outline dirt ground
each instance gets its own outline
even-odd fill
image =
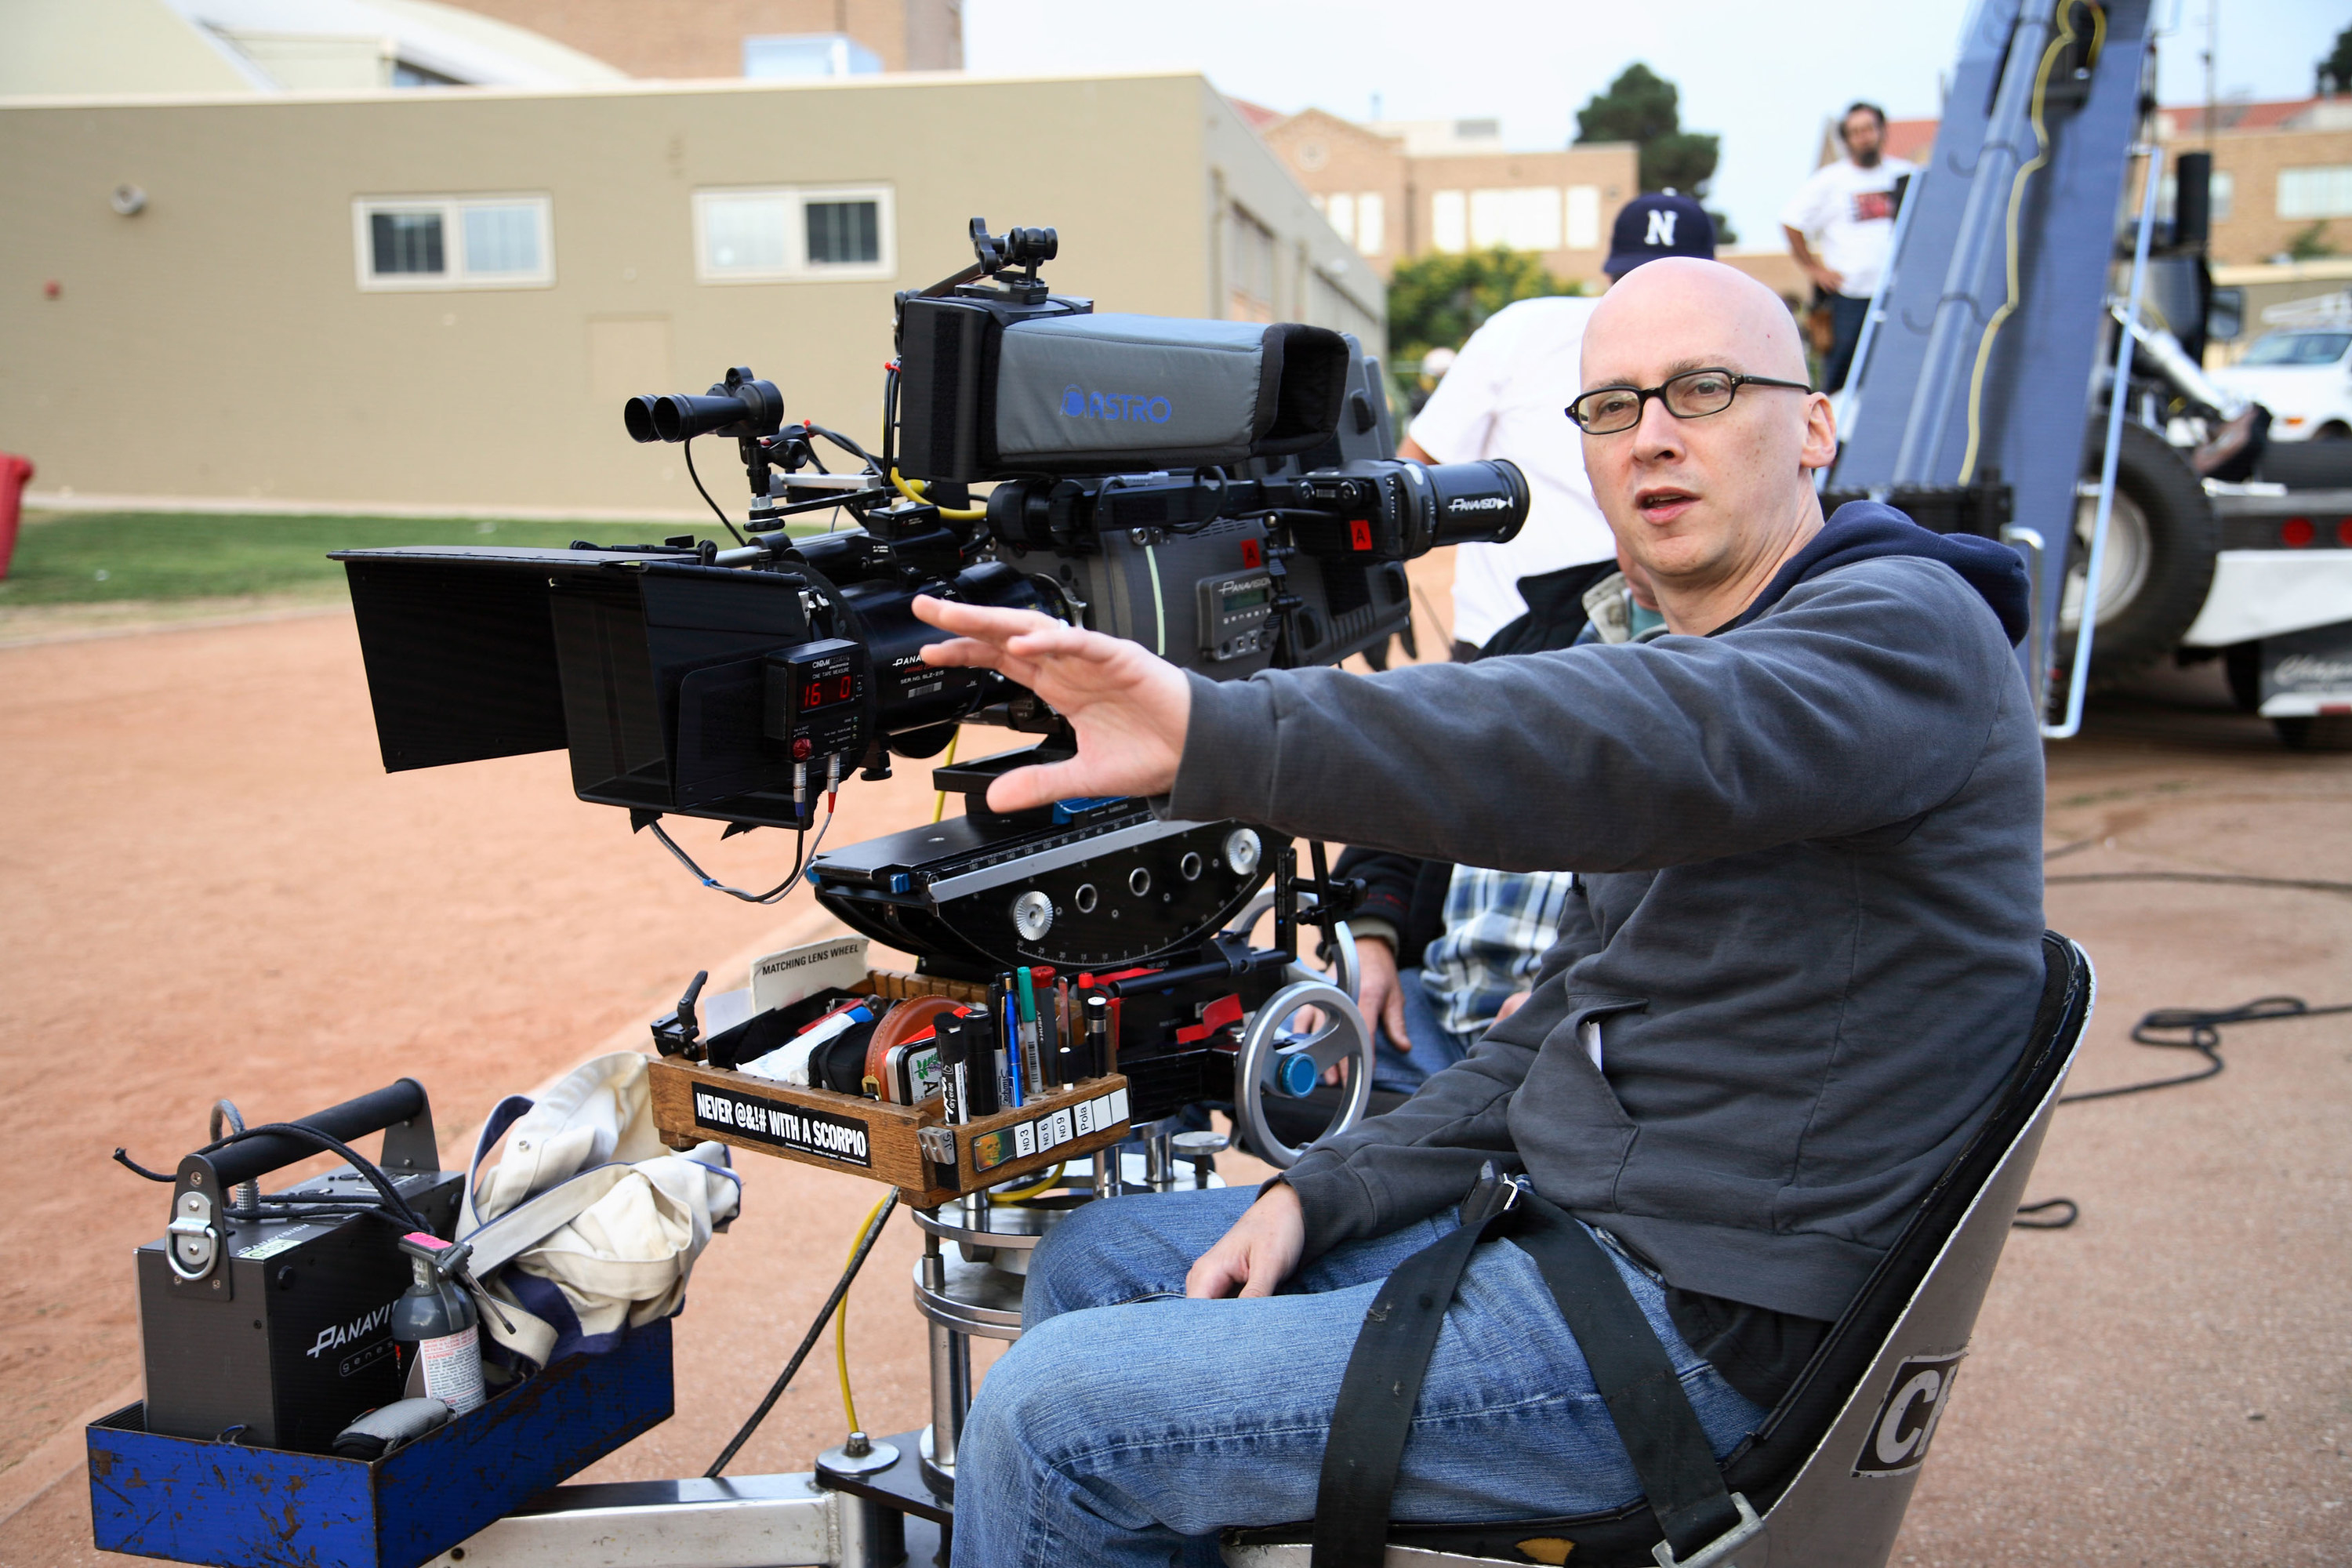
[[[759,910],[703,891],[616,812],[574,802],[560,754],[389,776],[380,768],[350,618],[331,615],[0,647],[0,1177],[10,1269],[0,1279],[0,1387],[16,1415],[0,1430],[0,1565],[92,1563],[79,1425],[138,1396],[140,1349],[129,1252],[163,1225],[162,1193],[108,1163],[116,1144],[162,1167],[201,1141],[206,1106],[226,1094],[255,1119],[297,1115],[408,1074],[429,1086],[447,1159],[457,1163],[488,1107],[635,1034],[698,967],[738,977],[750,956],[828,929],[810,903]],[[2044,1562],[2278,1564],[2352,1562],[2352,1255],[2346,1217],[2352,1194],[2352,1021],[2338,1017],[2229,1030],[2227,1072],[2209,1084],[2062,1110],[2032,1187],[2082,1205],[2073,1229],[2014,1235],[1895,1561],[1960,1568]],[[2052,863],[2053,874],[2159,868],[2352,879],[2352,757],[2295,756],[2221,703],[2213,681],[2183,677],[2160,693],[2095,706],[2087,737],[2052,749],[2049,843],[2089,845]],[[2221,1006],[2275,993],[2352,1003],[2352,898],[2294,890],[2129,882],[2052,887],[2049,921],[2089,947],[2102,984],[2081,1087],[2165,1075],[2194,1061],[2128,1043],[2131,1022],[2158,1005]],[[748,1155],[745,1216],[705,1255],[678,1334],[677,1415],[595,1468],[597,1479],[698,1474],[755,1401],[828,1289],[875,1186]],[[853,1295],[852,1346],[864,1424],[887,1433],[925,1419],[924,1338],[908,1296],[917,1232],[896,1221]],[[843,1429],[829,1358],[814,1358],[735,1469],[800,1470]],[[908,825],[931,803],[920,768],[844,792],[838,843]],[[683,837],[730,880],[775,872],[785,847],[772,832],[728,841],[697,824]]]

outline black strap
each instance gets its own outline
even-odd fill
[[[1449,1304],[1475,1248],[1498,1225],[1516,1189],[1496,1178],[1490,1164],[1463,1207],[1463,1225],[1438,1242],[1406,1259],[1386,1280],[1366,1315],[1343,1377],[1323,1458],[1311,1539],[1310,1568],[1376,1568],[1384,1559],[1390,1505],[1418,1396]]]
[[[1377,1568],[1384,1558],[1391,1505],[1413,1411],[1451,1299],[1477,1244],[1505,1232],[1534,1259],[1585,1358],[1667,1542],[1678,1559],[1689,1556],[1740,1522],[1710,1445],[1660,1341],[1603,1248],[1565,1213],[1493,1177],[1491,1169],[1464,1205],[1461,1228],[1409,1258],[1389,1278],[1368,1311],[1343,1378],[1324,1456],[1311,1538],[1311,1568]]]
[[[1661,1530],[1677,1559],[1686,1558],[1741,1522],[1703,1427],[1663,1344],[1602,1246],[1564,1212],[1530,1194],[1520,1205],[1529,1211],[1511,1239],[1534,1259],[1581,1351]]]

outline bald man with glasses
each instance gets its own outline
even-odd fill
[[[1028,615],[919,600],[921,614],[955,635],[927,658],[1004,670],[1071,720],[1078,754],[998,780],[989,804],[1006,811],[1074,795],[1142,795],[1181,819],[1227,818],[1487,867],[1576,872],[1570,905],[1529,1001],[1397,1110],[1318,1144],[1265,1189],[1121,1197],[1078,1209],[1033,1255],[1024,1332],[981,1389],[958,1457],[957,1564],[1217,1563],[1216,1530],[1310,1515],[1332,1411],[1358,1330],[1386,1276],[1458,1226],[1456,1210],[1488,1162],[1527,1182],[1607,1247],[1719,1458],[1754,1429],[1893,1241],[1909,1210],[1986,1113],[2027,1034],[2040,987],[2042,752],[2032,701],[2011,650],[2027,620],[2022,567],[2005,546],[1926,532],[1886,507],[1855,502],[1824,521],[1811,480],[1835,450],[1829,401],[1805,388],[1794,321],[1770,291],[1720,264],[1671,258],[1640,268],[1603,299],[1586,332],[1575,414],[1594,491],[1622,551],[1654,585],[1668,636],[1366,676],[1311,668],[1213,684],[1123,642]],[[1425,1521],[1582,1513],[1628,1503],[1641,1489],[1580,1351],[1529,1256],[1501,1239],[1474,1252],[1421,1385],[1391,1513]]]

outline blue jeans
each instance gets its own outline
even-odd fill
[[[1833,327],[1832,345],[1824,363],[1822,391],[1835,393],[1845,385],[1870,306],[1870,299],[1834,294],[1828,296]]]
[[[953,1561],[957,1568],[1219,1563],[1219,1530],[1305,1520],[1312,1515],[1329,1419],[1358,1331],[1381,1281],[1403,1260],[1456,1227],[1451,1212],[1372,1240],[1344,1245],[1302,1268],[1275,1297],[1193,1301],[1181,1298],[1185,1272],[1255,1198],[1247,1188],[1114,1197],[1076,1209],[1037,1248],[1026,1285],[1024,1335],[992,1368],[973,1405],[959,1451]],[[1466,1521],[1590,1511],[1623,1505],[1641,1489],[1580,1353],[1531,1259],[1507,1242],[1477,1250],[1444,1324],[1417,1405],[1391,1510],[1401,1520]],[[1666,1349],[1720,1458],[1766,1414],[1735,1391],[1674,1331],[1659,1285],[1620,1259],[1618,1266]]]
[[[1374,1088],[1410,1095],[1417,1090],[1427,1078],[1465,1058],[1480,1036],[1475,1033],[1454,1033],[1444,1027],[1424,988],[1424,971],[1417,967],[1400,972],[1399,982],[1412,1048],[1408,1053],[1396,1048],[1377,1019],[1368,1019],[1375,1027]]]

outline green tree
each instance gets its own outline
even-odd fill
[[[1458,255],[1431,254],[1396,267],[1388,286],[1388,320],[1391,361],[1408,376],[1433,347],[1459,348],[1486,320],[1517,300],[1580,293],[1580,284],[1552,276],[1534,256],[1500,247]]]
[[[2316,66],[2316,90],[2323,94],[2345,92],[2352,89],[2352,26],[2348,26],[2337,35],[2331,54]]]
[[[1637,61],[1578,112],[1577,143],[1631,142],[1638,146],[1638,178],[1643,192],[1674,191],[1703,201],[1719,159],[1719,137],[1680,129],[1677,88]],[[1719,246],[1736,243],[1737,237],[1725,214],[1711,211]]]

